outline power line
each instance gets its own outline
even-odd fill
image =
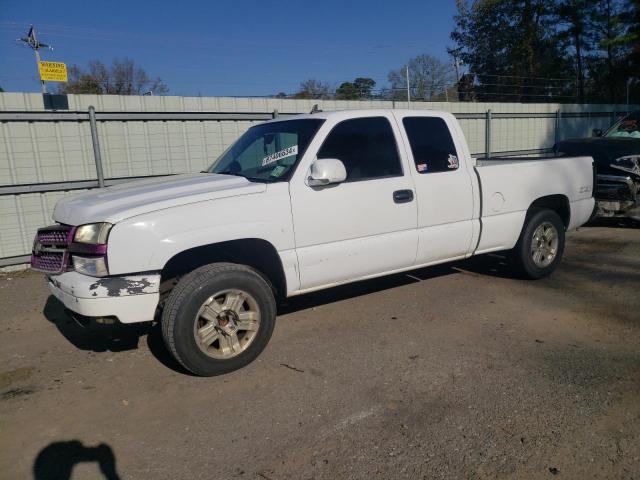
[[[513,78],[529,80],[539,80],[562,81],[576,81],[572,78],[563,78],[541,77],[517,76],[504,75],[488,74],[483,74],[485,73],[480,74],[471,72],[468,73],[478,77],[486,77],[509,78]]]

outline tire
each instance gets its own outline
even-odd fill
[[[265,280],[257,271],[242,265],[227,263],[215,263],[198,268],[181,279],[170,294],[166,302],[161,320],[162,333],[165,344],[177,361],[188,370],[198,376],[212,376],[227,373],[251,363],[265,348],[273,332],[276,314],[276,305],[273,291]]]
[[[538,279],[550,275],[557,267],[563,255],[565,242],[565,226],[557,213],[548,209],[532,209],[527,215],[524,226],[519,239],[512,252],[517,272],[526,279]]]

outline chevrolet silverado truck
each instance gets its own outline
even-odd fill
[[[431,111],[393,110],[356,110],[318,113],[281,118],[252,126],[204,172],[135,181],[59,200],[53,214],[56,225],[38,230],[34,243],[31,267],[45,273],[51,291],[72,313],[127,323],[159,320],[166,347],[187,370],[202,376],[221,374],[247,365],[264,349],[274,330],[277,300],[329,287],[496,251],[509,251],[514,265],[525,276],[534,280],[550,274],[562,259],[566,233],[588,221],[594,207],[592,158],[555,158],[515,161],[477,161],[472,157],[458,122],[451,114]]]
[[[594,137],[569,139],[558,142],[554,147],[556,155],[561,156],[585,155],[593,157],[597,175],[594,195],[597,206],[597,214],[601,216],[631,216],[639,214],[640,202],[640,111],[630,114],[617,121],[605,132],[594,130]]]

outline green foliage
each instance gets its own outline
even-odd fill
[[[530,102],[539,101],[573,102],[578,101],[622,101],[628,77],[640,74],[634,55],[640,42],[638,31],[639,0],[457,0],[458,12],[455,18],[456,26],[451,36],[457,45],[456,52],[466,65],[467,69],[475,74],[474,98],[481,100]]]
[[[134,61],[129,59],[113,60],[111,67],[107,67],[101,61],[90,61],[87,71],[74,64],[70,67],[68,73],[69,81],[59,86],[58,93],[77,94],[105,94],[128,95],[140,95],[150,92],[161,95],[168,92],[167,86],[158,78],[153,79],[149,77],[145,70],[136,66]]]
[[[626,34],[622,40],[622,44],[628,48],[628,53],[629,67],[636,76],[636,80],[640,75],[640,0],[632,0],[629,4],[628,8],[623,14],[624,20],[627,27]]]
[[[352,82],[344,82],[336,89],[335,96],[336,99],[347,100],[368,99],[372,94],[372,90],[376,83],[373,79],[365,77],[358,77]]]

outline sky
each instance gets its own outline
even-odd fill
[[[15,40],[25,35],[30,24],[34,24],[40,41],[54,46],[54,51],[41,50],[42,59],[86,66],[94,58],[109,64],[115,58],[131,58],[151,76],[159,76],[169,88],[169,95],[238,96],[263,96],[281,92],[294,93],[303,79],[314,78],[327,82],[333,87],[360,76],[374,78],[377,88],[387,85],[387,73],[404,65],[409,58],[425,53],[450,62],[445,49],[452,44],[449,36],[453,26],[455,0],[392,1],[324,0],[314,2],[277,0],[193,1],[189,0],[121,1],[82,1],[0,0],[0,86],[6,91],[39,92],[37,69],[33,52]]]

